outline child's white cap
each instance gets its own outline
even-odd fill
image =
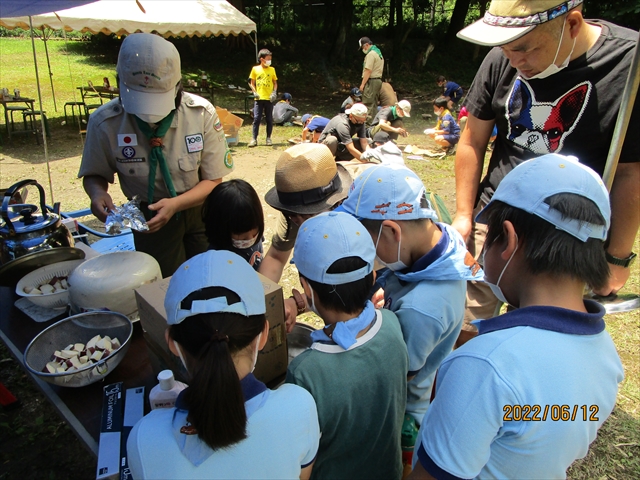
[[[343,211],[359,218],[378,220],[404,220],[425,219],[438,220],[436,212],[432,207],[427,197],[425,188],[419,177],[412,171],[403,165],[383,164],[368,168],[357,177],[351,187],[348,197],[336,211]]]
[[[486,211],[493,201],[500,201],[540,217],[584,242],[590,237],[606,241],[611,215],[609,194],[602,180],[597,173],[590,168],[578,162],[577,157],[549,154],[523,162],[506,175],[497,188],[490,202],[476,217],[477,222],[486,223]],[[605,220],[605,225],[598,225],[566,217],[556,210],[550,208],[544,200],[554,194],[569,193],[579,195],[592,200],[596,205]]]
[[[249,316],[262,314],[266,312],[264,296],[264,289],[258,275],[248,262],[238,255],[229,251],[221,250],[210,250],[193,257],[182,264],[176,271],[170,281],[165,298],[164,304],[167,316],[167,324],[172,325],[180,323],[186,318],[205,313],[229,312]],[[188,308],[183,308],[182,301],[192,293],[210,287],[224,287],[232,291],[240,297],[240,301],[229,305],[225,296],[203,300],[194,300]]]
[[[372,271],[376,254],[373,242],[365,227],[351,215],[332,211],[322,213],[305,221],[300,227],[294,248],[293,261],[301,275],[310,280],[329,285],[340,285],[362,279]],[[339,260],[348,257],[359,257],[367,264],[361,268],[354,271],[343,273],[327,273],[328,268]]]

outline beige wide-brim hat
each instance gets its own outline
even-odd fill
[[[541,24],[550,21],[583,3],[583,0],[493,0],[483,18],[468,26],[457,33],[457,37],[476,44],[487,46],[498,46],[507,44],[525,35]]]
[[[300,214],[310,214],[314,215],[330,209],[336,204],[347,197],[352,181],[351,177],[345,168],[335,162],[333,155],[326,145],[315,143],[305,143],[291,147],[282,153],[276,165],[275,178],[275,186],[266,193],[265,200],[271,207],[283,211],[288,211]]]

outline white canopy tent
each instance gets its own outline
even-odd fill
[[[166,37],[237,35],[246,34],[251,38],[252,32],[257,59],[257,35],[256,24],[225,0],[45,0],[1,0],[0,5],[0,26],[7,28],[21,28],[31,30],[33,43],[33,29],[50,28],[56,30],[75,31],[123,35],[140,32],[147,33],[156,33]],[[33,49],[40,111],[42,107],[37,61],[34,44]],[[47,141],[43,122],[42,129],[45,158],[49,170]],[[54,198],[50,172],[49,181],[51,202]]]
[[[67,31],[74,31],[123,35],[138,32],[157,33],[166,37],[237,35],[256,33],[256,24],[225,0],[140,0],[136,1],[108,0],[101,0],[93,3],[55,12],[31,16],[33,25],[37,27],[45,26],[54,29],[63,28]],[[0,18],[0,25],[9,28],[29,28],[29,17]]]

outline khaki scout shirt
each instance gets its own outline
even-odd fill
[[[384,60],[373,50],[369,50],[369,52],[365,55],[363,71],[362,77],[364,77],[364,70],[366,69],[371,70],[371,74],[369,78],[373,79],[382,77],[383,73],[384,64]]]
[[[164,152],[176,192],[180,194],[189,190],[202,180],[215,180],[229,174],[234,168],[232,158],[226,142],[223,129],[214,107],[206,99],[183,92],[181,103],[166,134],[163,138]],[[114,99],[92,113],[87,130],[87,135],[78,177],[94,175],[102,177],[110,183],[114,182],[116,172],[123,192],[129,199],[138,194],[142,201],[147,201],[150,145],[148,139],[139,129],[134,116],[126,113],[123,109],[119,99]],[[161,172],[157,167],[153,202],[170,197]]]

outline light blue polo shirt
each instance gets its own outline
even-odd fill
[[[623,378],[623,369],[614,345],[605,328],[603,307],[594,301],[585,301],[586,313],[554,307],[538,306],[521,308],[492,319],[475,322],[479,329],[479,336],[455,351],[441,364],[436,381],[436,395],[422,423],[414,457],[435,478],[565,478],[567,468],[577,459],[584,457],[599,428],[614,408],[619,383]],[[532,407],[527,420],[514,420],[514,416],[522,417],[524,405]],[[562,414],[562,405],[569,416]]]
[[[188,412],[185,408],[182,393],[173,409],[157,409],[141,419],[132,429],[127,444],[128,460],[134,479],[298,479],[302,468],[313,462],[317,453],[320,435],[316,406],[313,397],[304,389],[295,385],[283,385],[273,392],[251,374],[241,381],[247,415],[246,439],[228,448],[214,451],[195,435],[186,435],[180,430],[187,425]]]

